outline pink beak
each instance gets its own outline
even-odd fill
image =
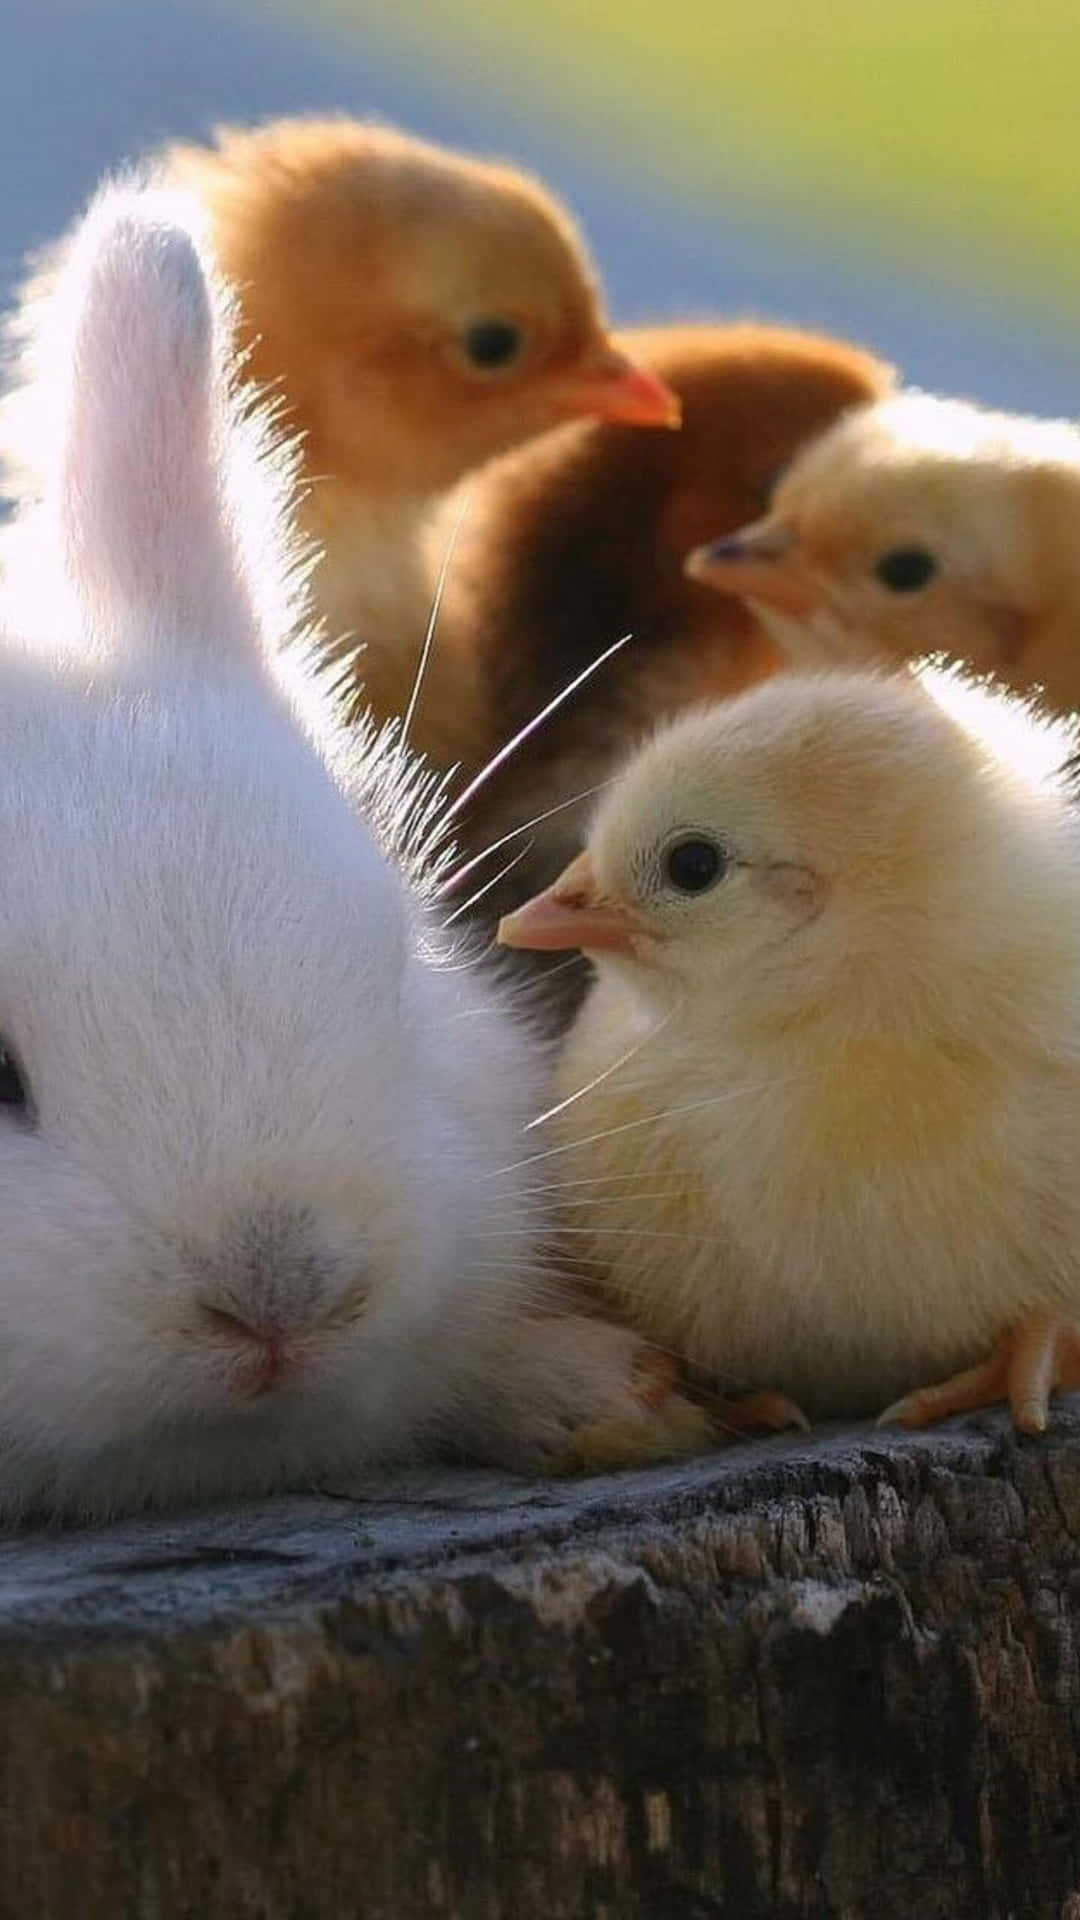
[[[619,349],[609,346],[594,355],[558,388],[558,409],[562,413],[622,424],[676,428],[682,424],[682,404],[680,398],[656,373],[634,361]]]
[[[719,592],[754,601],[797,616],[809,613],[819,601],[812,584],[800,568],[794,532],[780,521],[764,519],[691,551],[684,564],[686,574]]]
[[[498,942],[509,947],[547,951],[578,948],[587,952],[602,951],[633,954],[633,935],[642,930],[628,910],[601,898],[588,852],[579,855],[550,887],[501,920],[497,933]]]

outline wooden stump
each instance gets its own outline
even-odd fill
[[[1059,1411],[1047,1441],[1017,1440],[997,1415],[925,1437],[856,1431],[754,1444],[672,1469],[534,1486],[487,1474],[416,1474],[341,1497],[314,1495],[79,1533],[10,1537],[0,1548],[0,1914],[76,1920],[409,1920],[416,1914],[480,1920],[758,1920],[1080,1920],[1080,1413]]]

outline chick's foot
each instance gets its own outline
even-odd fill
[[[711,1421],[718,1435],[723,1438],[758,1432],[777,1432],[793,1428],[810,1431],[810,1423],[801,1408],[785,1395],[777,1391],[763,1391],[716,1403],[711,1410]]]
[[[584,1422],[569,1435],[566,1446],[554,1467],[556,1471],[599,1471],[640,1465],[702,1451],[715,1444],[713,1423],[707,1411],[679,1392],[680,1372],[678,1362],[667,1353],[641,1343],[632,1356],[626,1404],[602,1417]]]
[[[1004,1333],[989,1359],[940,1383],[911,1392],[892,1404],[879,1416],[877,1424],[897,1424],[920,1429],[952,1414],[1008,1402],[1015,1426],[1024,1433],[1041,1434],[1047,1425],[1049,1396],[1054,1390],[1080,1388],[1080,1329],[1050,1310],[1040,1309],[1033,1311]]]
[[[470,1418],[463,1413],[465,1445],[481,1459],[529,1474],[558,1474],[641,1465],[707,1449],[716,1444],[709,1413],[682,1392],[678,1360],[653,1346],[633,1328],[577,1312],[537,1314],[505,1332],[488,1358],[488,1375]]]

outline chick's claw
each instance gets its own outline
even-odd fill
[[[486,1426],[478,1441],[486,1457],[525,1473],[558,1474],[642,1465],[707,1449],[716,1444],[710,1413],[683,1392],[679,1361],[655,1347],[633,1328],[584,1313],[540,1315],[513,1329],[498,1357],[499,1384],[494,1403],[494,1430]]]
[[[573,1433],[560,1467],[598,1471],[610,1467],[638,1465],[708,1449],[748,1434],[810,1428],[803,1410],[781,1392],[764,1391],[728,1400],[718,1400],[711,1395],[678,1390],[685,1384],[679,1362],[670,1352],[643,1345],[634,1359],[630,1376],[635,1407],[625,1413],[586,1423]]]
[[[633,1389],[642,1406],[654,1410],[660,1407],[676,1387],[680,1374],[679,1364],[675,1357],[664,1350],[643,1346],[634,1360],[632,1368],[632,1381]]]
[[[793,1428],[809,1432],[811,1424],[801,1408],[784,1394],[776,1391],[762,1391],[732,1400],[725,1400],[713,1408],[711,1416],[713,1426],[719,1436],[735,1438],[745,1433],[782,1431]]]
[[[631,1337],[633,1344],[626,1384],[607,1412],[584,1421],[571,1432],[557,1471],[597,1471],[648,1464],[705,1450],[715,1442],[709,1413],[678,1390],[681,1384],[681,1367],[674,1355]]]
[[[1050,1310],[1035,1310],[1004,1333],[989,1359],[938,1384],[913,1391],[892,1404],[878,1418],[877,1424],[896,1424],[918,1429],[950,1415],[1008,1402],[1016,1428],[1031,1435],[1043,1432],[1047,1425],[1049,1396],[1053,1391],[1080,1388],[1080,1330]]]
[[[584,1424],[570,1435],[565,1449],[549,1470],[560,1473],[577,1471],[598,1472],[651,1464],[709,1450],[715,1443],[712,1424],[704,1410],[679,1393],[670,1393],[659,1407],[642,1400],[638,1409]]]

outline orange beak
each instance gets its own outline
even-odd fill
[[[601,897],[588,852],[574,859],[552,886],[500,921],[496,939],[507,947],[548,951],[579,948],[585,951],[633,952],[632,935],[642,930],[628,910]]]
[[[644,426],[679,428],[682,418],[682,404],[678,395],[656,374],[613,346],[606,346],[586,360],[573,375],[558,385],[557,410],[569,416],[591,417],[607,422]]]
[[[795,533],[781,521],[765,519],[691,551],[684,564],[686,574],[719,592],[754,601],[795,616],[809,614],[820,600],[811,581],[800,568]]]

